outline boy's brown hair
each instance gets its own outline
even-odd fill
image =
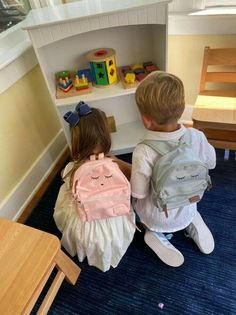
[[[179,78],[172,74],[157,71],[150,74],[141,82],[137,88],[135,95],[136,102],[139,109],[140,113],[150,118],[156,123],[160,125],[163,125],[178,121],[182,114],[184,110],[185,106],[184,91],[184,87],[182,82]]]

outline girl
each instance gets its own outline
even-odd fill
[[[62,172],[62,176],[64,183],[60,189],[55,207],[54,219],[58,228],[62,233],[61,243],[71,256],[75,256],[77,253],[78,259],[82,262],[86,256],[89,264],[95,266],[103,271],[109,270],[110,266],[115,268],[125,253],[134,236],[135,228],[135,218],[132,208],[129,215],[114,217],[86,222],[81,221],[77,211],[76,204],[72,194],[72,186],[74,173],[84,162],[88,161],[91,155],[96,155],[103,153],[108,156],[111,145],[111,139],[105,115],[100,109],[91,108],[82,101],[76,107],[75,112],[69,112],[64,115],[64,119],[70,124],[71,136],[71,147],[73,162],[68,163]],[[131,168],[129,164],[116,158],[114,159],[127,177],[129,178]]]

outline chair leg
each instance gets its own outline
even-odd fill
[[[59,269],[45,297],[37,313],[37,315],[46,315],[57,293],[65,277],[65,274],[60,270]]]
[[[45,297],[37,313],[37,315],[46,315],[59,289],[65,277],[71,284],[75,284],[79,275],[81,270],[80,269],[66,254],[64,254],[62,250],[59,250],[55,258],[55,263],[58,270],[58,271]]]
[[[67,280],[69,282],[74,285],[76,282],[81,271],[81,269],[61,250],[59,250],[55,259],[56,267],[64,273]]]

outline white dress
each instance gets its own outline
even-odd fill
[[[64,183],[61,187],[55,204],[54,219],[58,228],[62,233],[62,237],[61,242],[63,246],[71,256],[75,256],[77,254],[79,261],[82,262],[86,256],[89,264],[96,267],[103,271],[109,270],[111,265],[115,269],[128,248],[133,238],[135,231],[135,216],[133,211],[131,208],[129,216],[124,216],[114,217],[106,219],[96,220],[89,222],[82,222],[79,217],[76,209],[76,205],[71,193],[70,182],[70,176],[65,177],[72,168],[74,163],[70,162],[65,168],[63,172]]]
[[[132,162],[131,185],[132,195],[134,199],[133,205],[135,210],[143,223],[151,230],[158,232],[166,233],[178,231],[188,226],[192,221],[197,212],[197,207],[196,203],[188,206],[173,209],[168,212],[168,218],[166,218],[164,212],[159,210],[158,208],[153,205],[151,194],[151,187],[150,182],[152,174],[152,170],[155,163],[160,156],[150,147],[144,144],[139,144],[135,149],[133,153]],[[197,154],[201,161],[207,165],[208,169],[214,169],[216,162],[216,157],[214,148],[209,144],[204,134],[200,131],[193,128],[189,128],[191,135],[191,145],[193,150]],[[185,133],[185,128],[182,124],[179,129],[173,132],[164,132],[148,131],[143,139],[156,140],[169,141],[178,143],[179,138]]]

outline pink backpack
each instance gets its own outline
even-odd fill
[[[81,221],[89,221],[124,215],[127,215],[130,211],[130,203],[131,191],[129,182],[116,163],[110,158],[104,158],[104,154],[99,154],[99,159],[95,160],[95,156],[91,156],[89,161],[81,165],[74,175],[73,182],[72,193],[77,203],[77,208]]]

